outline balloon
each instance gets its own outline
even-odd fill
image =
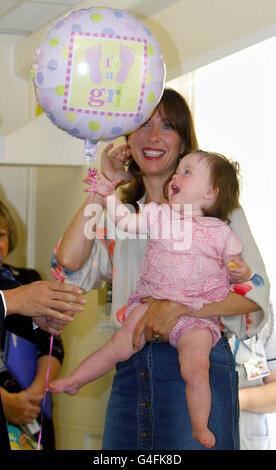
[[[148,119],[162,96],[165,77],[165,66],[159,44],[148,28],[131,14],[123,10],[102,7],[74,10],[50,28],[45,38],[36,50],[32,72],[33,81],[38,102],[54,124],[71,135],[85,140],[87,158],[95,159],[95,145],[98,141],[113,140],[119,136],[128,134],[137,128]]]

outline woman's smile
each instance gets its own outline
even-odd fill
[[[175,168],[178,156],[183,149],[183,145],[181,137],[178,134],[168,123],[166,118],[161,115],[157,109],[149,120],[141,127],[133,132],[129,137],[128,141],[132,151],[133,158],[142,171],[145,176],[153,175],[156,176],[170,176]]]
[[[142,149],[142,152],[144,156],[147,160],[156,160],[160,159],[164,156],[165,152],[164,150],[159,149],[155,148],[151,148],[147,147]]]

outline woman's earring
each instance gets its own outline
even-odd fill
[[[178,157],[179,162],[185,155],[185,153],[184,152],[180,152],[179,156]]]

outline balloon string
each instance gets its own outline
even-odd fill
[[[46,376],[46,382],[44,395],[41,414],[41,419],[39,435],[38,439],[37,450],[41,450],[40,449],[42,434],[42,429],[43,419],[46,401],[48,385],[49,376],[51,363],[52,352],[54,335],[52,333],[50,341],[49,356],[47,371]],[[88,172],[88,176],[92,179],[92,183],[90,195],[89,203],[91,202],[94,190],[95,182],[95,174],[96,174],[94,170],[89,168]],[[85,240],[83,238],[83,244]]]
[[[37,450],[40,450],[40,446],[42,434],[42,428],[44,412],[46,401],[47,393],[49,392],[45,391],[44,393],[43,406],[42,404],[41,419],[40,430],[38,440]],[[52,352],[53,342],[53,335],[51,335],[50,343],[49,356],[47,372],[46,377],[46,391],[48,387],[48,382],[50,369]]]
[[[95,170],[89,168],[88,173],[89,176],[92,180],[92,184],[91,188],[90,197],[89,203],[91,202],[94,190],[96,179],[95,181],[95,177],[96,173]]]

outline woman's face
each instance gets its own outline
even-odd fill
[[[174,172],[179,154],[184,151],[184,145],[180,136],[171,126],[165,116],[161,115],[158,109],[157,109],[149,120],[138,129],[131,134],[128,139],[128,143],[131,148],[131,151],[133,158],[145,176],[170,176]]]
[[[7,226],[5,222],[6,221],[0,220],[0,254],[1,258],[0,265],[4,263],[7,257],[9,248],[9,236]]]

